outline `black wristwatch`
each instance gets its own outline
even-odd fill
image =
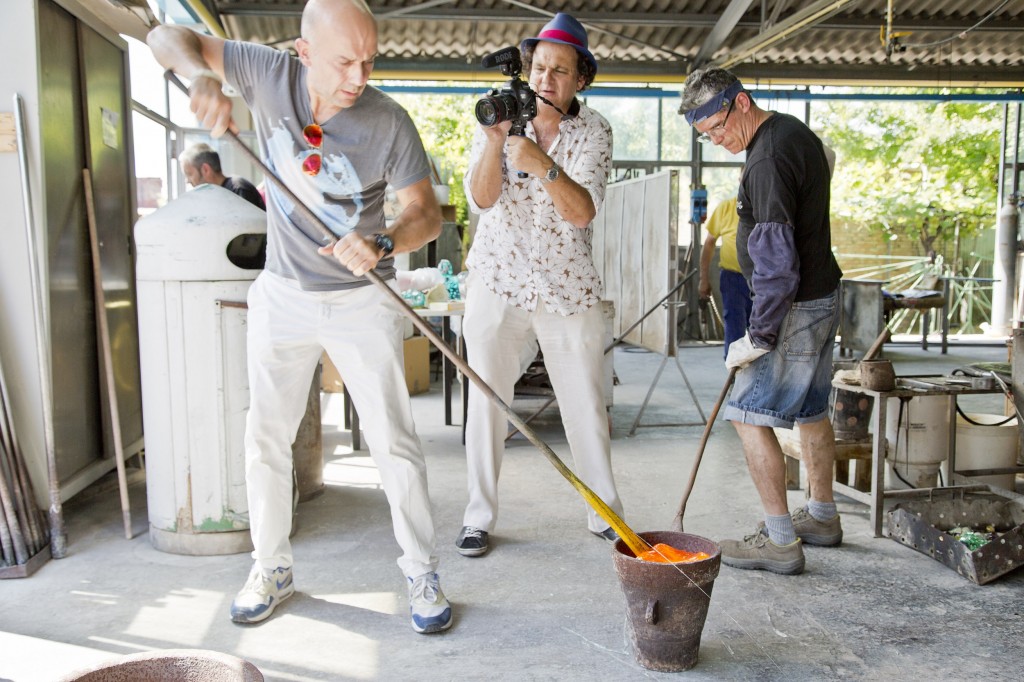
[[[553,182],[559,177],[561,169],[555,162],[552,167],[548,169],[545,175],[540,177],[541,183],[547,184]]]
[[[381,258],[387,258],[394,250],[394,241],[389,235],[382,233],[377,233],[373,235],[374,237],[376,246],[382,253]]]

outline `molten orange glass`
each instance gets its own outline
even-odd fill
[[[656,543],[653,548],[640,554],[638,558],[644,561],[660,563],[693,563],[710,558],[710,555],[704,552],[691,552],[680,550],[663,543]]]

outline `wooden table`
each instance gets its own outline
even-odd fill
[[[416,314],[423,319],[440,318],[441,323],[441,337],[450,348],[465,360],[465,347],[461,333],[456,336],[452,330],[451,323],[452,318],[464,316],[465,309],[451,310],[415,309]],[[442,386],[445,408],[445,425],[452,425],[452,386],[455,376],[455,365],[446,354],[442,353]],[[468,381],[464,376],[462,385],[463,421],[464,426],[468,400]]]

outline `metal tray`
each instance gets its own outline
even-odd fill
[[[978,585],[986,584],[1024,564],[1024,503],[1019,499],[1010,499],[990,492],[968,492],[962,488],[934,488],[921,492],[924,498],[898,503],[887,515],[887,532],[893,539],[937,560]],[[965,526],[976,528],[994,525],[997,536],[989,543],[973,551],[947,532],[953,528]]]

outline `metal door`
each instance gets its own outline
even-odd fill
[[[50,335],[53,384],[54,436],[58,476],[63,494],[68,497],[92,480],[78,480],[67,493],[68,482],[83,477],[94,480],[111,468],[97,461],[112,454],[96,329],[91,259],[82,175],[84,167],[92,171],[107,314],[111,333],[123,443],[127,449],[140,446],[142,433],[134,275],[130,244],[133,185],[130,167],[125,56],[121,49],[51,0],[43,0],[38,7],[40,36],[44,36],[46,49],[40,49],[40,118],[45,196],[47,268],[50,299]]]

